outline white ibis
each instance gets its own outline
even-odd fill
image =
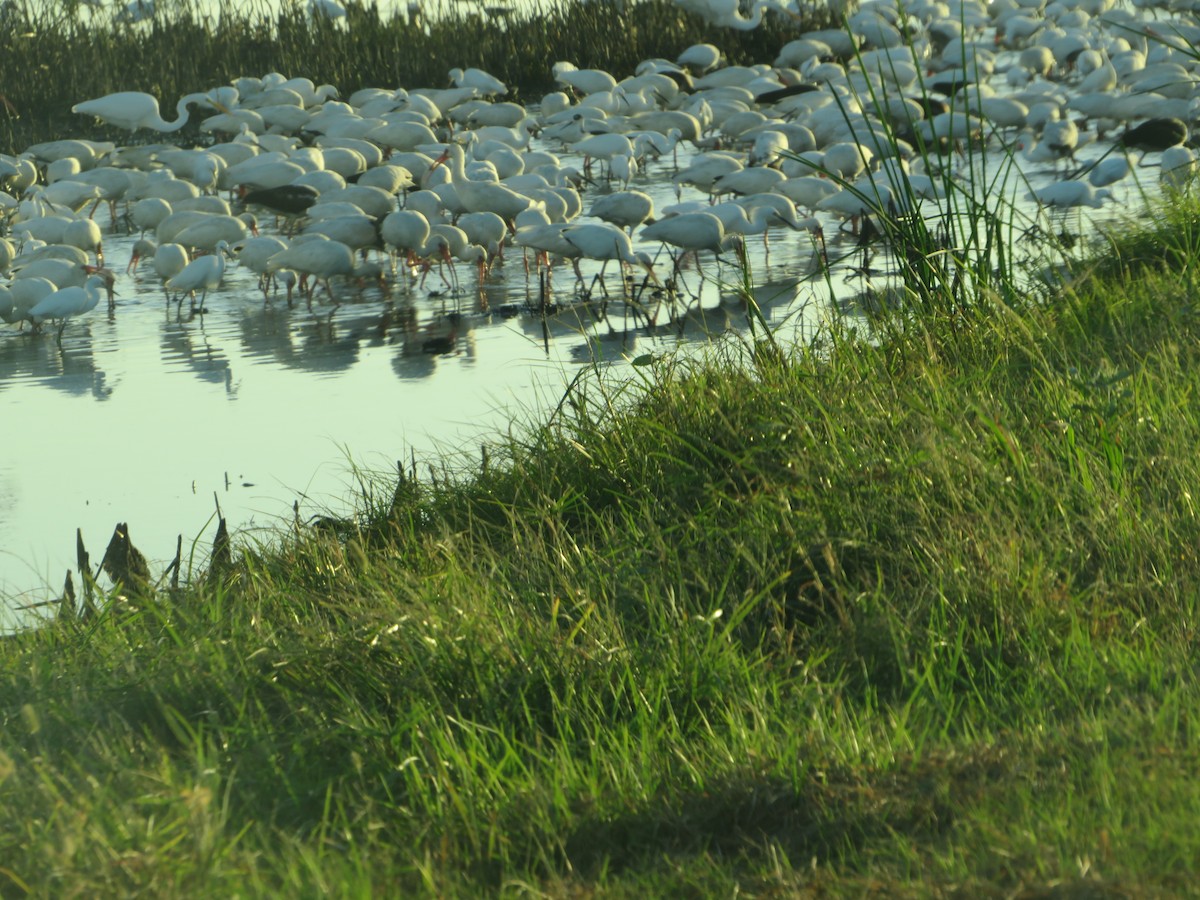
[[[154,255],[153,264],[155,272],[162,283],[169,303],[170,297],[170,292],[166,285],[168,281],[183,271],[190,261],[188,250],[180,244],[170,242],[159,245]]]
[[[1104,201],[1113,197],[1108,189],[1097,189],[1088,182],[1080,180],[1066,180],[1051,184],[1030,192],[1027,198],[1036,200],[1040,205],[1064,209],[1082,206],[1097,208],[1101,207]]]
[[[1124,178],[1131,170],[1129,162],[1124,156],[1116,156],[1100,160],[1088,169],[1088,180],[1094,187],[1104,187],[1117,182]]]
[[[148,230],[156,229],[160,222],[172,214],[173,209],[171,203],[164,199],[157,197],[148,197],[137,200],[133,205],[130,211],[130,217],[133,224],[143,234]]]
[[[430,224],[426,216],[414,210],[401,210],[390,214],[383,219],[379,227],[379,234],[385,246],[399,253],[403,253],[410,264],[413,260],[413,256],[428,240],[430,232]]]
[[[77,259],[66,259],[58,257],[41,257],[21,266],[15,273],[13,279],[15,283],[27,278],[44,278],[52,282],[59,288],[82,285],[86,281],[88,274],[84,263],[80,263]]]
[[[360,186],[376,187],[393,196],[414,186],[413,173],[406,167],[394,164],[383,164],[373,167],[358,177],[356,184]]]
[[[54,282],[42,277],[31,277],[14,281],[9,288],[5,289],[7,308],[6,313],[0,315],[9,324],[26,321],[33,322],[29,312],[40,300],[60,289]]]
[[[15,249],[12,243],[6,238],[0,237],[0,272],[8,272],[15,258]]]
[[[354,251],[346,245],[334,240],[318,239],[293,243],[285,250],[271,257],[267,266],[269,272],[276,272],[282,269],[290,269],[323,282],[330,297],[336,301],[330,282],[331,278],[337,275],[354,275]]]
[[[250,215],[232,216],[196,212],[192,218],[186,218],[187,211],[175,212],[157,228],[156,237],[161,242],[175,242],[187,247],[210,252],[215,251],[221,240],[230,245],[244,239],[251,233],[256,233],[252,216],[248,222],[244,217]],[[174,228],[170,223],[180,226]]]
[[[379,246],[380,239],[376,224],[376,220],[364,214],[341,215],[316,220],[305,227],[304,234],[320,234],[334,241],[344,244],[354,250],[362,250]]]
[[[421,285],[423,286],[434,262],[438,264],[439,274],[445,285],[453,290],[458,290],[458,280],[454,262],[456,251],[463,251],[468,245],[465,233],[453,226],[439,224],[431,227],[429,235],[425,243],[414,251],[413,256],[414,260],[419,261],[422,268]],[[448,280],[442,267],[443,263],[449,266],[452,278]]]
[[[330,202],[350,202],[368,215],[377,218],[382,218],[396,209],[397,203],[395,195],[379,187],[357,183],[322,192],[321,203]]]
[[[616,192],[598,197],[592,204],[588,214],[625,229],[631,229],[653,219],[654,215],[654,200],[646,193],[634,190]]]
[[[1161,153],[1159,182],[1175,188],[1183,188],[1194,177],[1197,167],[1196,154],[1187,146],[1174,146],[1166,149]]]
[[[465,87],[474,88],[478,91],[480,96],[502,96],[508,93],[508,88],[502,81],[483,70],[476,68],[468,68],[464,70],[460,68],[450,69],[449,77],[454,86],[461,88]]]
[[[810,210],[815,209],[818,204],[827,197],[839,192],[840,187],[829,179],[813,175],[807,175],[790,178],[776,185],[771,191],[785,197],[800,207]]]
[[[730,201],[712,206],[707,210],[720,218],[727,234],[762,235],[764,248],[767,253],[766,261],[769,266],[769,230],[771,226],[785,225],[796,230],[807,227],[812,231],[814,219],[802,224],[797,218],[794,206],[783,196],[766,194],[761,196],[779,201],[785,205],[777,206],[768,200],[758,205],[753,205],[748,201],[742,203]]]
[[[579,270],[578,261],[581,254],[577,247],[565,239],[562,232],[569,226],[566,222],[528,224],[517,228],[513,240],[516,245],[535,251],[539,266],[544,260],[548,268],[552,264],[551,257],[571,259],[578,280],[582,281],[582,274]]]
[[[456,225],[466,233],[469,243],[489,247],[500,248],[508,235],[507,223],[497,214],[489,211],[482,211],[462,215],[458,219]]]
[[[225,255],[229,245],[225,240],[218,240],[213,253],[196,258],[186,265],[183,270],[166,282],[166,288],[170,291],[189,294],[192,299],[192,308],[195,308],[194,298],[197,291],[201,292],[200,305],[201,311],[208,292],[219,285],[224,276],[226,265]]]
[[[59,320],[58,334],[60,339],[69,319],[89,311],[98,304],[101,294],[106,286],[106,277],[100,274],[92,274],[82,286],[75,286],[61,289],[45,296],[29,310],[28,315],[37,326],[47,320]]]
[[[590,170],[590,162],[592,158],[598,158],[609,162],[616,156],[631,156],[635,153],[632,141],[623,134],[613,133],[602,134],[589,135],[571,144],[573,150],[583,154],[585,158],[584,167],[585,172]]]
[[[62,242],[67,245],[76,247],[85,251],[95,253],[98,264],[103,265],[102,233],[100,228],[94,220],[85,218],[68,223],[63,229]]]
[[[152,239],[140,238],[134,244],[131,253],[131,257],[126,269],[126,273],[136,272],[138,266],[141,260],[145,258],[153,258],[157,251],[157,244]]]
[[[529,197],[496,182],[475,181],[469,178],[464,169],[465,154],[462,146],[452,142],[435,162],[435,166],[447,162],[452,176],[452,184],[461,205],[467,212],[492,211],[511,222],[516,215],[534,205],[535,201]]]
[[[770,191],[787,177],[777,169],[764,166],[754,166],[735,171],[719,177],[713,181],[711,192],[714,196],[730,193],[740,195],[751,195]]]
[[[1018,144],[1018,148],[1024,150],[1026,158],[1033,162],[1050,162],[1055,164],[1064,159],[1073,159],[1078,143],[1079,133],[1076,124],[1069,120],[1054,120],[1046,123],[1040,141],[1029,145]]]
[[[269,290],[271,273],[268,269],[269,259],[287,248],[288,244],[281,238],[268,235],[249,237],[233,246],[240,266],[255,272],[258,277],[259,288],[267,295]]]
[[[893,193],[888,185],[870,182],[844,189],[820,201],[816,206],[816,210],[832,213],[839,217],[850,221],[852,233],[857,234],[859,219],[864,216],[885,213],[893,206]]]
[[[691,212],[661,219],[643,228],[639,236],[645,240],[654,240],[669,244],[685,251],[697,252],[701,250],[710,250],[718,253],[729,248],[731,243],[727,238],[723,224],[717,216],[709,212]]]
[[[727,235],[721,219],[709,212],[691,212],[665,218],[643,228],[639,236],[645,240],[655,240],[674,246],[682,251],[674,260],[674,274],[678,274],[682,261],[689,252],[695,253],[699,272],[699,251],[710,250],[717,254],[740,245],[741,237],[731,234]]]
[[[31,238],[43,241],[49,244],[62,243],[62,237],[65,227],[74,220],[67,216],[41,215],[15,223],[12,227],[13,236],[25,241]]]
[[[1064,119],[1058,121],[1048,122],[1042,132],[1041,143],[1060,158],[1068,158],[1073,159],[1079,142],[1079,129],[1071,119]]]
[[[694,157],[688,166],[676,174],[673,179],[676,189],[676,196],[680,195],[682,185],[689,184],[704,192],[711,192],[716,181],[722,177],[743,169],[744,165],[736,155],[720,152],[714,152]]]
[[[680,53],[675,60],[677,65],[687,68],[696,74],[701,74],[718,66],[722,60],[722,53],[715,45],[708,43],[701,43],[690,46]]]
[[[851,141],[833,143],[826,148],[822,160],[822,168],[837,179],[852,181],[860,175],[870,164],[874,156],[870,148]]]
[[[603,286],[604,269],[609,261],[618,260],[622,263],[642,266],[652,279],[657,282],[651,257],[643,252],[634,253],[629,236],[617,226],[606,223],[578,223],[567,226],[562,232],[562,238],[579,250],[581,257],[603,262],[599,277]]]
[[[570,62],[562,61],[555,63],[552,67],[552,74],[556,82],[567,85],[580,94],[589,94],[612,90],[616,85],[616,80],[610,73],[596,69],[580,69]]]

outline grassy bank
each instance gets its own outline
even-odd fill
[[[361,87],[444,87],[452,67],[481,66],[504,80],[523,102],[534,102],[554,86],[550,69],[555,60],[569,60],[581,67],[602,67],[624,78],[644,58],[675,58],[687,45],[704,40],[720,45],[731,64],[771,60],[782,45],[796,36],[795,26],[773,21],[750,33],[716,29],[681,11],[669,0],[655,0],[626,8],[606,3],[550,2],[536,12],[501,16],[474,11],[483,7],[463,5],[417,23],[404,16],[383,16],[376,5],[350,4],[343,24],[309,18],[305,4],[295,4],[278,13],[225,8],[216,19],[184,6],[153,21],[129,27],[94,21],[79,8],[56,8],[53,14],[24,9],[12,11],[0,36],[0,152],[18,153],[31,143],[70,136],[129,141],[129,135],[69,113],[72,104],[115,91],[138,90],[154,94],[169,119],[177,99],[187,93],[274,71],[336,85],[345,97]],[[199,136],[190,124],[174,141]],[[813,14],[809,27],[822,27],[830,21]]]
[[[582,378],[549,423],[522,428],[456,479],[450,462],[381,486],[358,518],[299,527],[275,549],[240,547],[233,567],[171,599],[139,600],[84,623],[68,620],[0,642],[0,877],[4,896],[434,895],[671,896],[1172,896],[1193,893],[1200,801],[1196,627],[1200,577],[1196,507],[1200,330],[1193,287],[1198,210],[1177,204],[1160,230],[1113,247],[1104,266],[1040,307],[989,306],[890,326],[879,346],[837,330],[825,350],[734,347],[703,364],[661,359],[633,386]]]

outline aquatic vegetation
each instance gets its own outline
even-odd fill
[[[200,577],[207,546],[182,550],[183,587],[146,598],[144,566],[106,556],[123,589],[98,597],[103,608],[0,641],[0,831],[7,893],[179,893],[480,895],[532,887],[547,894],[862,893],[1054,891],[1186,894],[1197,847],[1195,604],[1200,536],[1188,486],[1196,484],[1198,323],[1187,284],[1147,260],[1147,245],[1183,227],[1182,205],[1166,235],[1112,247],[1117,258],[1141,257],[1138,279],[1086,278],[1048,304],[959,326],[935,316],[915,339],[872,344],[838,332],[835,348],[731,346],[704,361],[645,360],[632,384],[585,369],[551,417],[518,425],[481,457],[402,462],[397,473],[360,473],[364,505],[355,513],[298,521],[268,547],[220,535],[208,576]]]

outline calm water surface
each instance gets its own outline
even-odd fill
[[[481,287],[469,267],[460,267],[461,292],[451,295],[433,273],[424,287],[339,285],[337,309],[320,296],[310,312],[301,301],[291,310],[279,296],[265,306],[254,275],[231,265],[222,288],[209,296],[206,314],[191,317],[168,304],[152,272],[123,275],[135,237],[113,233],[104,242],[108,264],[120,272],[116,309],[100,308],[68,324],[60,345],[51,334],[0,332],[0,628],[30,614],[12,610],[53,598],[74,562],[76,527],[97,563],[116,522],[128,522],[132,538],[159,572],[173,556],[178,535],[201,566],[212,544],[216,504],[242,535],[289,521],[298,502],[300,517],[352,509],[358,489],[356,471],[390,474],[398,461],[450,450],[478,460],[480,443],[518,419],[537,419],[554,406],[581,366],[620,367],[639,355],[697,346],[725,333],[745,334],[746,314],[729,291],[689,270],[685,280],[700,297],[659,315],[659,326],[650,330],[623,316],[617,303],[603,323],[587,313],[561,315],[547,324],[526,309],[539,298],[515,248]],[[758,300],[785,341],[809,334],[865,286],[852,237],[837,233],[837,220],[826,219],[835,303],[825,277],[815,277],[814,245],[808,234],[773,231],[769,262],[758,239],[748,240]],[[675,202],[670,159],[653,164],[630,185],[651,193],[660,209]],[[554,277],[554,299],[565,304],[576,298],[573,276],[565,265]],[[1123,187],[1110,211],[1136,205],[1137,189]],[[1033,187],[1052,181],[1053,172],[1029,172]],[[1021,198],[1029,186],[1012,186],[1026,216],[1037,215]],[[621,289],[613,265],[607,285],[617,295]],[[1067,228],[1082,227],[1072,212]],[[584,265],[589,281],[598,268]],[[709,257],[705,270],[719,272]]]
[[[328,510],[346,512],[358,488],[355,470],[393,473],[397,460],[459,450],[478,459],[481,440],[556,404],[581,365],[624,365],[636,355],[667,350],[745,325],[744,311],[713,284],[688,271],[684,278],[700,294],[675,321],[650,330],[623,316],[616,302],[606,322],[598,321],[587,307],[561,313],[547,322],[526,310],[538,302],[538,284],[525,278],[519,247],[480,289],[469,266],[460,266],[461,292],[454,296],[432,272],[423,288],[398,284],[362,287],[334,283],[341,305],[335,309],[320,293],[311,311],[300,300],[292,310],[281,295],[265,306],[254,274],[230,264],[222,288],[209,296],[204,316],[168,304],[151,270],[125,276],[134,238],[116,233],[105,238],[106,261],[119,272],[115,310],[98,309],[67,324],[60,347],[52,332],[36,335],[5,327],[0,337],[0,595],[17,604],[36,602],[57,591],[74,559],[75,528],[80,528],[94,560],[98,560],[116,522],[127,521],[135,544],[160,566],[173,557],[176,534],[197,542],[201,561],[212,543],[215,503],[240,530],[275,526],[289,518],[298,499],[302,518]],[[805,234],[777,233],[758,293],[777,324],[826,314],[811,288],[795,278],[813,267],[812,243]],[[553,298],[567,306],[577,298],[573,275],[565,265],[552,279]],[[654,187],[669,170],[646,177],[662,205],[675,201],[672,190]],[[610,266],[608,288],[617,295],[622,289]],[[760,243],[753,242],[756,265],[765,270]],[[599,268],[584,263],[589,281]]]

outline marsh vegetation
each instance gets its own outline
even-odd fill
[[[402,460],[399,472],[364,480],[360,509],[296,522],[264,542],[242,536],[196,552],[190,575],[175,588],[128,564],[94,589],[94,610],[67,605],[60,616],[0,641],[0,878],[4,895],[667,896],[1155,896],[1188,894],[1200,851],[1196,599],[1200,594],[1200,533],[1196,508],[1200,328],[1193,287],[1200,209],[1182,193],[1148,226],[1082,251],[1036,290],[1018,276],[988,205],[966,204],[978,243],[953,260],[937,227],[898,216],[889,238],[918,248],[900,278],[910,302],[865,309],[800,342],[771,331],[755,315],[752,272],[734,287],[755,327],[700,358],[647,353],[627,375],[585,366],[551,413],[520,417],[481,456]],[[160,29],[97,40],[89,93],[136,87],[169,96],[248,71],[292,67],[344,87],[407,77],[400,49],[442,35],[418,56],[437,73],[472,62],[534,88],[506,65],[544,72],[547,56],[616,64],[602,53],[654,56],[703,35],[668,5],[646,4],[646,19],[607,47],[598,5],[566,9],[544,34],[479,22],[478,58],[463,59],[461,31],[405,33],[388,21],[321,36],[323,25],[272,23],[256,48],[249,32],[212,32],[138,51],[182,69],[174,82],[131,84],[112,69],[119,40],[169,40]],[[54,128],[64,107],[29,78],[5,85],[22,127]],[[68,66],[65,42],[33,59]]]

